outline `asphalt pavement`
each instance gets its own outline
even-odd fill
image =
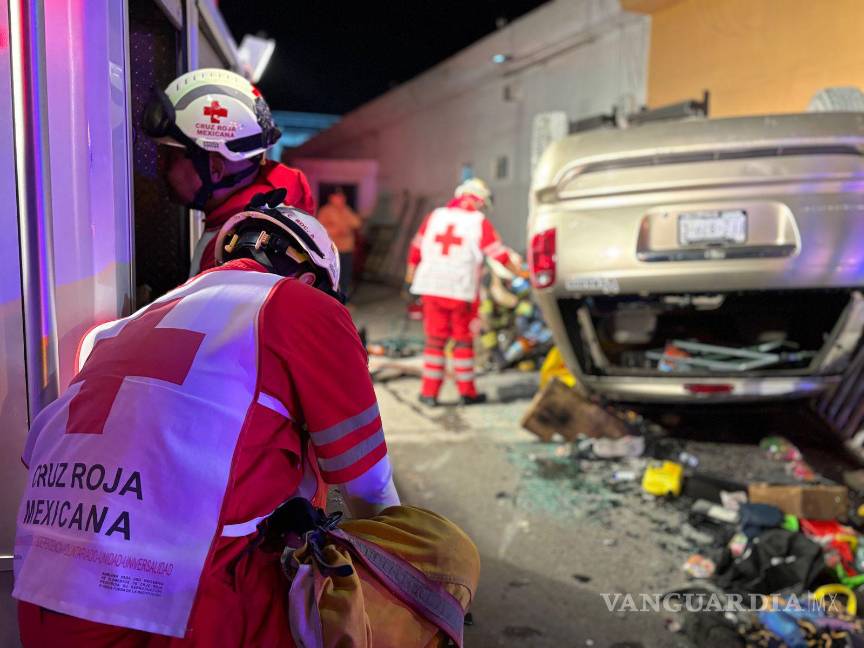
[[[677,519],[677,513],[635,495],[635,506],[615,505],[603,488],[568,472],[570,460],[562,455],[562,444],[542,444],[518,424],[537,385],[537,373],[512,372],[479,376],[479,387],[490,395],[491,403],[467,407],[452,405],[430,408],[418,404],[419,379],[410,376],[376,385],[388,445],[402,501],[433,510],[461,525],[477,543],[482,559],[481,581],[472,608],[473,624],[465,629],[467,647],[662,646],[688,645],[681,636],[668,631],[663,613],[609,612],[602,593],[664,592],[687,583],[680,566],[688,553],[677,546],[659,546],[646,530],[666,527]],[[358,295],[353,315],[372,340],[403,332],[404,303],[386,289],[370,287]],[[458,397],[452,384],[447,384],[440,400],[454,404]],[[419,324],[411,323],[404,332],[419,335]]]

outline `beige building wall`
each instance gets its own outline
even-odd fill
[[[649,106],[655,107],[701,96],[703,89],[711,92],[711,117],[804,111],[816,91],[831,86],[864,86],[864,0],[621,0],[624,9],[649,14],[652,20],[647,93]]]

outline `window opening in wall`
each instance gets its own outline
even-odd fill
[[[496,180],[505,180],[509,178],[509,156],[504,155],[502,156],[498,156],[494,164],[493,171],[493,175]]]

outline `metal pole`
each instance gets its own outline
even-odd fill
[[[54,275],[50,167],[48,132],[44,6],[40,0],[11,0],[9,4],[15,151],[18,199],[18,219],[21,248],[22,295],[24,319],[28,412],[31,422],[38,412],[57,397],[59,390],[57,331],[54,292]]]
[[[199,65],[199,12],[196,0],[186,0],[185,40],[184,45],[185,72],[197,69]],[[198,210],[190,209],[188,213],[189,255],[190,260],[194,258],[197,244],[204,232],[204,213]]]

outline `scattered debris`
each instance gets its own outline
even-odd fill
[[[714,575],[716,568],[714,561],[700,554],[693,554],[687,560],[682,567],[685,572],[692,578],[701,579],[709,578]]]
[[[480,283],[480,300],[478,310],[482,331],[480,340],[484,353],[482,359],[488,368],[500,371],[514,365],[524,371],[535,371],[552,346],[552,334],[533,299],[530,282],[527,278],[527,266],[524,276],[515,274],[496,261],[487,258]]]
[[[844,471],[842,477],[845,485],[852,491],[864,493],[864,469],[857,469],[859,470]]]
[[[684,523],[681,527],[681,535],[686,539],[691,541],[699,546],[708,546],[714,544],[715,540],[715,535],[697,529],[688,523]]]
[[[641,436],[628,435],[618,438],[601,438],[593,439],[591,447],[592,452],[595,457],[602,459],[636,458],[642,456],[645,450],[645,439]]]
[[[770,459],[782,461],[797,461],[802,459],[802,455],[796,446],[783,437],[777,436],[764,437],[760,442],[760,447]]]
[[[683,473],[683,468],[680,464],[669,461],[664,461],[661,463],[654,463],[648,466],[643,476],[642,486],[646,492],[656,496],[661,496],[672,495],[677,496],[681,493]]]
[[[736,524],[739,520],[739,514],[737,511],[718,505],[706,500],[699,499],[694,502],[690,510],[697,514],[702,515],[714,521],[729,524]]]
[[[680,453],[678,457],[678,460],[682,465],[694,468],[698,467],[699,463],[699,458],[685,451]]]
[[[581,583],[587,583],[591,581],[592,579],[591,577],[586,575],[580,574],[572,574],[572,578],[576,580]]]
[[[720,500],[723,507],[732,511],[739,511],[741,506],[748,502],[748,497],[747,492],[742,490],[733,492],[723,491],[720,492]]]
[[[846,519],[848,503],[848,491],[845,486],[833,485],[777,485],[761,483],[754,483],[749,486],[748,493],[751,502],[771,504],[776,506],[784,512],[799,517],[821,520]]]
[[[545,441],[551,441],[557,433],[571,442],[580,436],[617,438],[627,436],[629,431],[625,423],[599,406],[589,401],[557,379],[552,379],[546,387],[535,396],[521,422],[523,427]]]
[[[683,626],[680,622],[674,619],[666,619],[665,626],[668,631],[673,633],[677,633],[681,632]]]

